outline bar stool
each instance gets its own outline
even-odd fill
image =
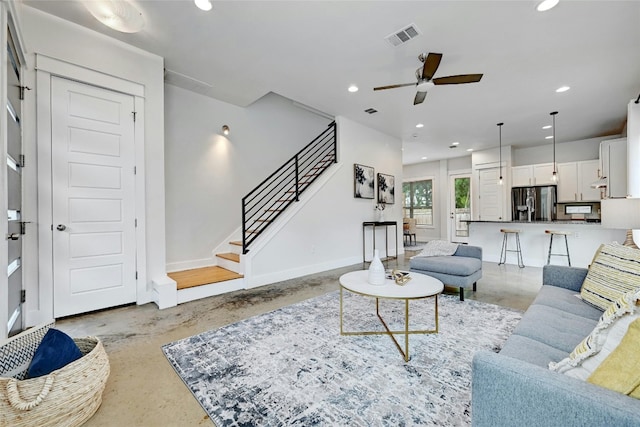
[[[571,266],[570,256],[569,251],[567,236],[571,234],[571,232],[549,230],[545,230],[545,233],[550,235],[550,241],[549,248],[548,252],[547,265],[549,265],[551,256],[558,256],[567,257],[568,261],[568,265]],[[566,253],[562,254],[563,253],[552,253],[552,248],[554,235],[563,236],[565,241]]]
[[[503,234],[503,239],[499,265],[506,263],[506,258],[507,252],[517,252],[518,266],[523,269],[524,266],[522,258],[522,254],[519,237],[520,230],[514,229],[502,229],[500,230]],[[508,249],[508,237],[511,233],[515,235],[516,249]]]

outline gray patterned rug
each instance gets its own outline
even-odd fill
[[[220,328],[164,345],[163,350],[170,363],[217,426],[282,426],[295,425],[349,426],[470,425],[470,398],[471,360],[475,351],[483,349],[498,351],[521,317],[520,312],[471,300],[460,302],[457,296],[441,295],[439,299],[439,334],[410,335],[410,361],[405,363],[389,337],[384,335],[344,336],[339,335],[339,292],[328,294]],[[375,315],[375,299],[344,293],[344,330],[381,330],[382,326]],[[411,327],[425,329],[434,327],[434,299],[411,301]],[[392,329],[401,329],[404,316],[404,302],[382,300],[381,313]]]

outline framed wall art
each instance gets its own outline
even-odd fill
[[[378,203],[389,204],[394,204],[395,192],[394,188],[395,182],[394,176],[380,173],[377,174],[378,190]]]
[[[374,168],[367,166],[358,164],[354,164],[354,198],[370,199],[374,198],[375,175]]]

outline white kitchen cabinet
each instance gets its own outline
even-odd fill
[[[603,141],[600,146],[600,151],[602,174],[606,179],[607,183],[606,192],[607,197],[612,198],[627,197],[627,138],[621,138],[615,140]]]
[[[599,160],[590,160],[584,161],[563,163],[559,163],[557,167],[558,177],[558,202],[577,202],[586,201],[591,202],[600,200],[600,190],[591,188],[591,184],[599,178]]]
[[[600,189],[596,189],[592,187],[592,184],[599,179],[600,165],[598,160],[592,160],[588,161],[584,161],[578,162],[578,176],[579,190],[581,198],[580,201],[600,201],[601,197]]]
[[[540,185],[552,185],[553,183],[551,178],[553,171],[553,163],[546,163],[544,164],[538,164],[513,167],[511,168],[512,178],[512,187]]]
[[[533,165],[533,173],[534,181],[533,185],[552,185],[556,183],[552,181],[553,171],[553,163],[546,163],[544,164],[537,164]]]

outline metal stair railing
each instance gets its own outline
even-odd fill
[[[336,123],[332,122],[325,131],[324,131],[251,191],[242,200],[242,242],[243,254],[247,253],[250,244],[293,203],[298,201],[300,196],[328,167],[337,162],[337,150]]]

